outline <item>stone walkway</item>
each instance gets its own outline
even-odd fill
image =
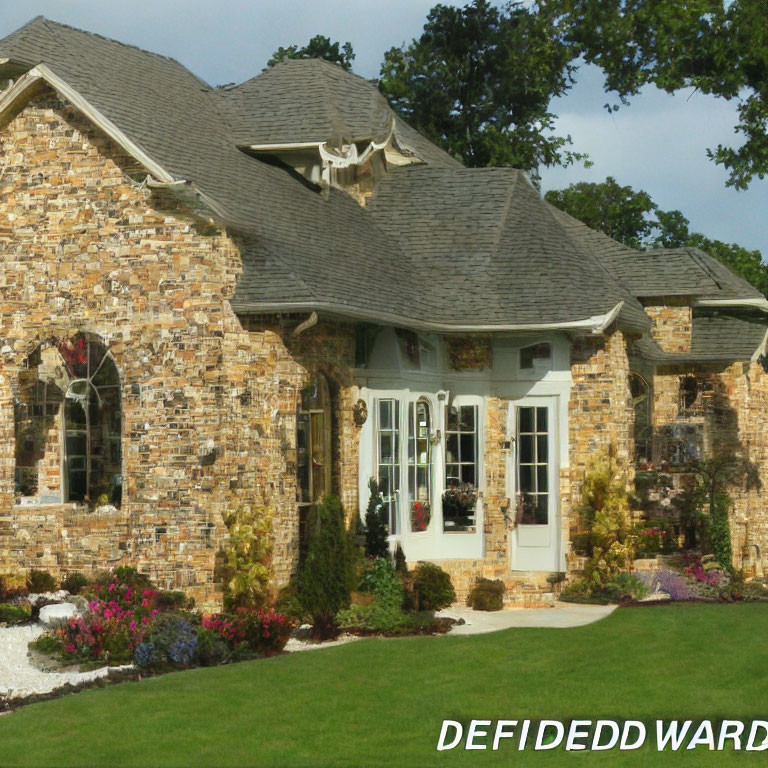
[[[568,603],[558,603],[553,608],[513,609],[491,612],[476,611],[462,606],[453,606],[436,615],[464,619],[465,624],[454,626],[448,635],[468,635],[481,634],[515,627],[566,628],[586,625],[604,618],[615,610],[616,605],[587,605]]]

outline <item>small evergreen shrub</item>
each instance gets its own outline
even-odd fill
[[[338,632],[335,618],[338,611],[349,606],[351,589],[355,586],[355,557],[354,547],[344,526],[343,512],[339,496],[327,495],[317,509],[318,528],[310,542],[306,559],[297,576],[297,589],[299,601],[306,612],[312,616],[313,634],[318,640],[335,636]]]
[[[223,663],[229,659],[230,653],[227,644],[216,631],[200,626],[197,630],[197,642],[195,650],[195,659],[198,664],[202,666],[214,666]]]
[[[505,591],[505,584],[500,580],[491,580],[483,578],[479,578],[471,589],[467,601],[467,605],[476,610],[485,611],[497,611],[503,609],[503,599]]]
[[[367,557],[389,557],[387,511],[377,483],[373,478],[369,482],[370,495],[365,516],[365,552]]]
[[[31,569],[27,577],[27,587],[30,593],[39,593],[52,592],[56,591],[56,582],[53,576],[47,571]]]
[[[432,563],[423,562],[418,564],[413,573],[413,589],[418,598],[418,605],[423,609],[438,611],[449,606],[455,602],[456,596],[449,574],[437,565]]]
[[[76,595],[80,593],[81,590],[89,584],[89,580],[84,574],[77,572],[71,572],[61,581],[61,589],[65,590],[72,595]]]

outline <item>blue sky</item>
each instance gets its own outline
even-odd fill
[[[318,32],[340,42],[350,40],[356,53],[355,71],[366,77],[376,77],[385,50],[417,36],[435,0],[389,0],[385,3],[366,0],[287,0],[272,3],[261,0],[135,0],[129,3],[81,0],[0,0],[0,35],[4,36],[38,14],[176,58],[212,85],[242,81],[258,73],[277,46],[305,42]],[[583,67],[570,94],[554,101],[551,108],[558,116],[558,132],[572,134],[575,149],[587,152],[595,165],[591,168],[542,169],[543,189],[559,188],[580,180],[601,181],[610,174],[620,183],[647,191],[663,209],[679,208],[691,221],[692,228],[709,236],[761,250],[768,257],[768,180],[755,180],[747,192],[737,192],[725,186],[726,173],[707,159],[706,148],[737,140],[732,131],[736,121],[736,104],[688,92],[668,95],[649,87],[630,106],[610,115],[602,107],[610,98],[603,92],[599,70]]]

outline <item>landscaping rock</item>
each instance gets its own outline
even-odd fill
[[[40,622],[47,626],[52,626],[64,623],[73,617],[77,616],[79,613],[77,606],[72,603],[49,604],[41,608],[39,616]]]

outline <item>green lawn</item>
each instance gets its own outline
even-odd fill
[[[435,749],[442,719],[638,719],[768,719],[768,604],[683,605],[621,610],[594,625],[572,629],[514,629],[482,636],[369,639],[339,647],[223,667],[192,670],[86,692],[27,707],[0,718],[0,766],[10,766],[336,766],[487,766],[676,765],[713,766],[765,764],[766,752],[660,753],[646,748],[635,752],[536,752],[505,745],[497,752],[456,750],[438,753]]]

